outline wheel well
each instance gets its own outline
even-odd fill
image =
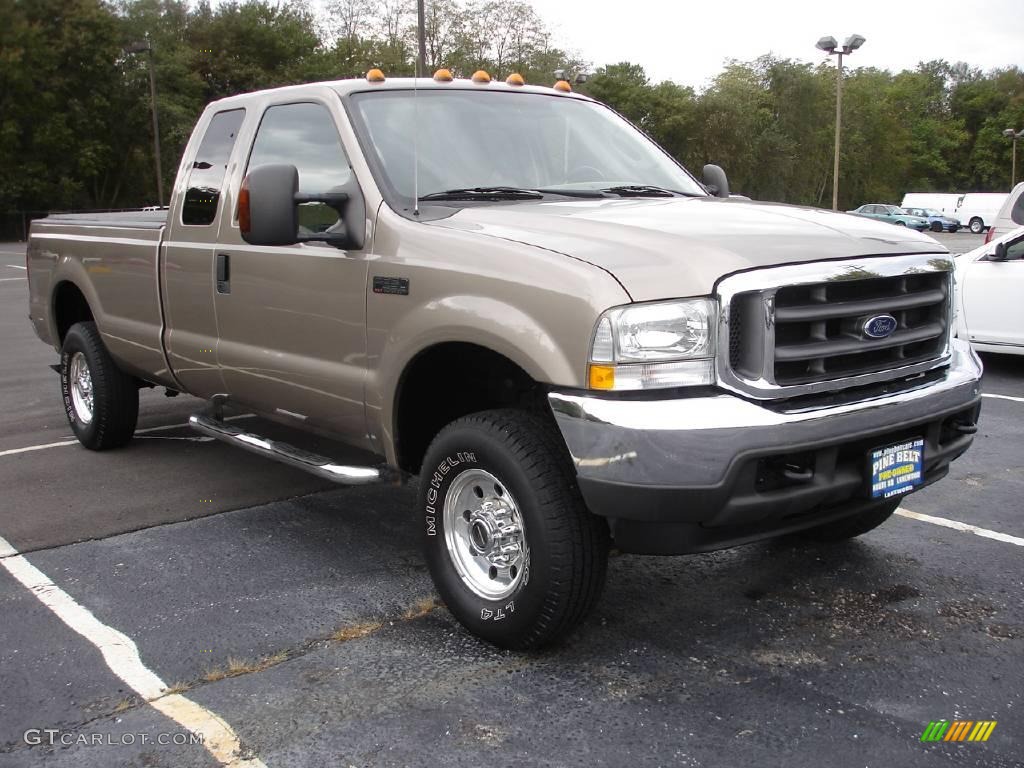
[[[59,284],[54,293],[53,302],[55,322],[58,340],[61,345],[69,329],[77,322],[90,321],[94,319],[90,308],[84,295],[75,284],[66,281]]]
[[[396,395],[394,424],[395,449],[399,466],[408,472],[417,473],[431,441],[445,425],[467,414],[494,408],[517,407],[546,414],[544,391],[523,369],[501,354],[474,344],[453,342],[440,344],[423,351],[410,362],[403,373]]]

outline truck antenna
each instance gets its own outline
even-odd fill
[[[413,164],[414,200],[413,215],[418,217],[420,215],[419,206],[418,176],[418,127],[419,123],[418,108],[418,92],[419,66],[417,66],[417,70],[414,76],[414,118],[412,122],[413,132]]]

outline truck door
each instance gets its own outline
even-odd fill
[[[203,131],[202,122],[197,127],[195,140],[202,135],[197,149],[187,148],[186,159],[170,210],[179,212],[169,222],[161,269],[165,327],[164,342],[174,375],[188,392],[203,398],[225,391],[217,361],[217,331],[212,284],[214,273],[214,250],[220,218],[232,215],[220,212],[221,193],[225,176],[245,114],[245,109],[232,109],[214,113]]]
[[[352,436],[365,437],[364,384],[366,370],[365,315],[367,263],[362,251],[345,252],[327,244],[305,243],[288,246],[251,246],[242,241],[235,214],[222,219],[216,257],[219,272],[214,293],[219,334],[218,357],[227,392],[232,398],[257,410]],[[325,103],[311,100],[269,105],[262,114],[247,164],[236,173],[238,180],[251,169],[266,164],[291,164],[298,168],[300,192],[326,192],[344,184],[353,174],[333,117]],[[317,203],[300,206],[300,228],[321,232],[339,219],[332,208]]]
[[[962,285],[965,320],[971,342],[1010,346],[1024,346],[1024,236],[1007,242],[1007,258],[1003,261],[978,260],[968,265]]]

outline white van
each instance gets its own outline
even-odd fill
[[[959,193],[906,193],[900,205],[901,208],[913,208],[934,209],[951,218],[956,218],[956,209],[963,195]],[[967,222],[961,222],[965,227]]]
[[[986,229],[992,226],[1008,197],[1008,193],[967,193],[962,196],[958,203],[954,216],[974,234],[980,234]]]
[[[1024,226],[1024,181],[1017,184],[1009,194],[986,235],[986,243],[991,242],[994,238],[999,237],[1019,227]]]

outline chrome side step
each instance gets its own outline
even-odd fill
[[[342,485],[362,485],[378,483],[398,478],[398,473],[385,466],[377,467],[341,465],[326,457],[303,450],[289,444],[264,438],[227,423],[221,418],[220,411],[221,401],[214,400],[208,412],[195,414],[189,418],[189,426],[198,432],[259,455],[273,459]]]

